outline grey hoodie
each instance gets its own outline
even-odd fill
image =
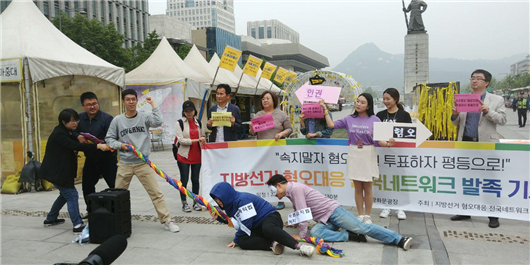
[[[133,152],[120,150],[121,148],[122,143],[126,142],[130,144],[147,156],[150,154],[150,140],[149,127],[158,127],[162,125],[162,116],[160,111],[158,108],[154,108],[150,114],[138,111],[136,116],[131,118],[127,118],[124,113],[115,117],[110,124],[105,140],[108,145],[112,148],[120,151],[119,154],[119,162],[125,164],[135,164],[142,163],[141,159],[137,157]]]

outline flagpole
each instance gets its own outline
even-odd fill
[[[219,70],[219,67],[218,67],[214,75],[210,89],[208,89],[205,93],[203,97],[203,103],[202,101],[198,119],[201,120],[202,118],[203,111],[204,107],[205,100],[207,96],[208,92],[210,92],[213,88],[215,80]]]
[[[244,72],[242,72],[241,76],[238,83],[234,93],[234,99],[237,95],[237,93],[239,89],[240,84],[242,80],[242,78],[244,74]]]
[[[255,93],[253,94],[256,94],[258,89],[259,83],[261,79],[261,74],[258,80],[257,84],[255,88]]]

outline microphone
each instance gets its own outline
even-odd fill
[[[111,264],[123,253],[127,246],[127,242],[126,238],[122,235],[115,235],[104,242],[90,253],[87,258],[80,262],[79,265],[107,265]]]

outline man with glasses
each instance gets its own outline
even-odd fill
[[[499,142],[499,136],[497,130],[497,125],[505,125],[507,121],[505,110],[504,100],[501,96],[495,95],[487,92],[486,89],[489,85],[492,78],[492,74],[485,70],[479,69],[473,72],[470,79],[471,83],[472,93],[481,95],[479,112],[458,112],[454,106],[452,110],[451,122],[459,127],[458,136],[458,141],[485,142]],[[489,227],[496,228],[500,226],[500,224],[497,217],[489,217]],[[450,218],[453,222],[472,218],[466,215],[456,215]]]
[[[88,209],[88,195],[95,193],[95,187],[102,175],[109,188],[114,188],[117,169],[117,156],[116,152],[105,152],[98,150],[93,152],[85,152],[86,159],[83,169],[82,187],[84,199]],[[79,116],[79,123],[75,132],[80,143],[87,143],[87,139],[78,133],[89,133],[99,139],[104,140],[110,125],[113,119],[111,115],[100,110],[98,99],[95,93],[91,92],[85,92],[80,97],[81,104],[84,110]],[[89,214],[80,214],[83,219],[87,218]]]

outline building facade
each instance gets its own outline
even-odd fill
[[[241,37],[233,33],[227,31],[220,28],[212,27],[201,28],[203,29],[192,30],[192,41],[195,45],[206,47],[208,51],[208,59],[216,53],[220,56],[223,54],[224,50],[227,45],[237,49],[241,51]],[[241,58],[239,62],[241,63]]]
[[[150,27],[149,31],[151,32],[155,30],[160,38],[165,37],[168,39],[175,39],[190,42],[192,41],[191,33],[194,28],[193,26],[174,17],[170,17],[165,15],[151,15],[149,18],[149,23]]]
[[[299,33],[286,25],[275,19],[270,20],[254,21],[247,22],[247,36],[250,36],[256,39],[281,39],[288,40],[293,43],[299,43],[300,41]]]
[[[125,47],[131,47],[139,43],[143,43],[149,32],[149,23],[148,0],[33,0],[40,10],[48,19],[52,20],[63,12],[68,16],[72,17],[77,13],[84,15],[89,19],[96,19],[100,21],[105,25],[113,23],[119,33],[124,35]],[[5,10],[11,1],[0,0],[0,11]]]
[[[511,65],[511,67],[510,74],[513,75],[521,73],[526,73],[530,72],[530,55],[527,55],[525,59],[517,62],[517,63]]]
[[[203,29],[209,27],[214,27],[235,34],[235,25],[233,0],[167,0],[167,4],[166,15],[180,19],[180,20],[188,23],[198,29]]]

